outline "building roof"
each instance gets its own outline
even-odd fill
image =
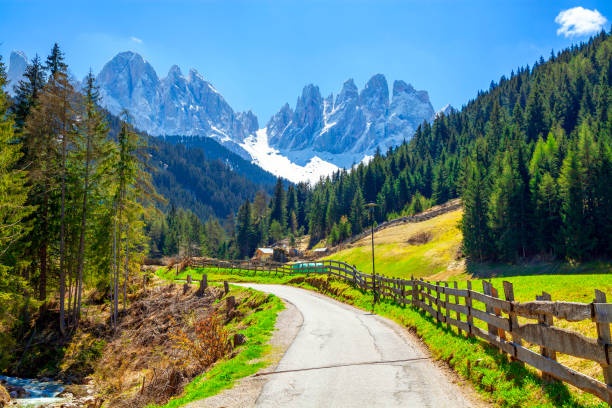
[[[327,252],[328,248],[324,247],[322,248],[317,248],[312,251],[314,252]]]
[[[259,248],[256,250],[260,251],[265,254],[273,254],[273,249],[271,248]]]

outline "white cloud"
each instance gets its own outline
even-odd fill
[[[133,36],[129,38],[134,42],[139,43],[137,44],[142,44],[143,42],[143,40],[139,38]]]
[[[560,26],[557,31],[557,35],[564,35],[565,37],[590,35],[601,31],[604,26],[607,22],[607,20],[597,9],[591,10],[580,7],[575,7],[560,12],[555,19],[555,22],[559,24]]]

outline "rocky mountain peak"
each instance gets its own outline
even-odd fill
[[[393,97],[394,97],[403,93],[416,93],[416,91],[414,87],[410,84],[409,84],[402,80],[395,80],[393,84],[393,93],[392,91]]]
[[[250,110],[246,112],[241,112],[237,113],[236,118],[243,126],[248,132],[250,134],[254,134],[259,128],[258,120],[256,115]]]
[[[354,82],[355,81],[351,78],[344,82],[341,90],[336,99],[335,105],[337,106],[349,101],[353,100],[357,100],[359,97],[358,89]]]
[[[167,78],[182,77],[182,72],[179,66],[177,65],[172,65],[169,70],[168,75],[167,73]]]
[[[15,95],[14,94],[14,87],[18,85],[19,81],[23,79],[23,75],[25,72],[28,64],[28,60],[26,54],[20,51],[12,51],[9,58],[9,64],[7,74],[7,82],[6,89],[11,96]]]
[[[267,132],[269,143],[296,162],[301,163],[316,155],[341,167],[349,167],[352,163],[361,161],[365,155],[370,155],[378,148],[384,150],[411,138],[417,126],[425,120],[432,120],[434,113],[426,91],[416,91],[413,86],[403,81],[393,81],[393,100],[389,102],[389,88],[385,75],[377,74],[370,78],[360,92],[352,79],[345,81],[336,97],[331,110],[331,101],[334,96],[321,99],[319,89],[313,85],[306,86],[297,102],[294,114],[286,104],[268,123]]]
[[[364,88],[359,95],[361,104],[370,115],[368,116],[379,117],[386,114],[389,104],[389,91],[388,84],[384,75],[380,74],[376,74],[367,82]]]

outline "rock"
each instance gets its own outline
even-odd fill
[[[4,387],[3,385],[0,385],[0,408],[4,408],[10,404],[11,397],[10,395]]]
[[[5,387],[11,396],[11,398],[24,398],[28,395],[27,394],[26,390],[22,387],[20,386],[8,385]]]

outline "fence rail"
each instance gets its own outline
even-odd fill
[[[460,334],[464,333],[470,337],[479,337],[506,353],[513,359],[523,362],[541,371],[545,379],[555,378],[573,385],[596,396],[612,406],[612,342],[610,328],[612,321],[612,303],[607,303],[605,293],[596,290],[593,303],[583,303],[552,301],[549,294],[543,292],[535,301],[521,302],[514,301],[514,291],[512,283],[503,281],[504,299],[500,298],[496,289],[488,281],[482,281],[483,292],[472,290],[472,282],[468,281],[468,289],[458,289],[455,281],[453,288],[446,283],[435,283],[413,278],[409,280],[362,273],[353,266],[339,261],[327,260],[291,264],[271,263],[257,263],[246,261],[194,260],[191,265],[201,267],[280,274],[321,274],[334,275],[351,283],[363,290],[373,292],[376,298],[387,299],[425,311],[440,323],[455,326]],[[557,352],[600,363],[603,372],[604,382],[574,370],[558,362],[556,358]],[[590,320],[596,324],[598,339],[588,337],[576,331],[554,326],[554,319],[564,320],[572,322]],[[530,350],[523,342],[540,347],[540,354]],[[518,317],[537,320],[533,323],[519,324]],[[486,324],[487,331],[475,325],[479,321]]]

